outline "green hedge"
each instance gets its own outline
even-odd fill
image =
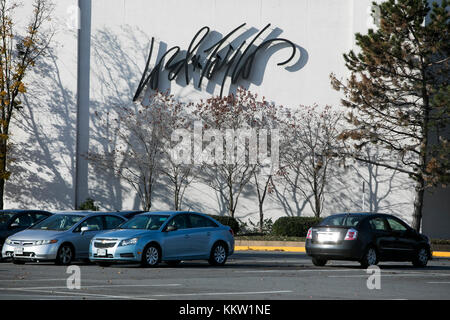
[[[323,218],[307,217],[282,217],[277,219],[273,226],[272,234],[279,236],[294,237],[305,237],[309,228],[321,222]]]
[[[228,226],[233,230],[234,234],[237,234],[239,231],[239,224],[237,220],[236,219],[229,216],[224,216],[212,215],[208,215],[210,216],[222,224]]]

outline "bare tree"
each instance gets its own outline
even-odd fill
[[[283,139],[281,149],[283,168],[282,172],[287,182],[294,188],[300,191],[308,202],[316,217],[320,217],[323,209],[323,204],[325,197],[325,189],[329,181],[332,170],[331,166],[335,160],[334,156],[336,151],[338,131],[338,125],[340,117],[337,113],[333,112],[329,106],[325,107],[323,111],[319,111],[317,105],[310,107],[305,106],[287,115],[282,133]]]
[[[217,130],[219,136],[225,133],[226,137],[225,141],[209,141],[208,145],[215,144],[216,148],[211,151],[215,154],[213,161],[206,161],[204,170],[205,174],[204,181],[213,189],[220,194],[221,198],[225,201],[228,214],[234,218],[239,198],[244,188],[248,183],[252,177],[256,162],[251,160],[252,155],[251,151],[247,156],[245,151],[246,139],[248,139],[250,145],[256,143],[256,133],[252,134],[252,122],[254,115],[258,110],[257,96],[239,87],[235,95],[230,95],[226,97],[214,97],[197,104],[194,113],[203,123],[203,129],[210,129]],[[201,144],[203,147],[203,140]]]
[[[141,201],[143,210],[149,210],[152,205],[152,201],[155,183],[161,173],[161,163],[164,153],[164,140],[167,121],[169,114],[164,95],[157,93],[150,97],[150,103],[147,105],[136,104],[132,107],[124,107],[118,110],[116,116],[114,116],[115,127],[113,136],[116,141],[115,148],[110,152],[102,152],[90,151],[87,157],[90,162],[100,168],[108,170],[113,170],[114,174],[128,183],[137,193]],[[108,114],[101,119],[105,126],[110,126],[110,115]]]
[[[54,6],[48,0],[34,0],[33,5],[33,11],[29,22],[23,34],[16,32],[13,17],[14,11],[19,5],[16,1],[0,0],[0,115],[1,119],[0,124],[0,209],[4,208],[5,181],[10,178],[9,163],[12,159],[9,157],[10,149],[9,139],[11,132],[10,124],[14,117],[15,111],[23,107],[19,96],[26,94],[27,87],[24,81],[28,72],[33,67],[40,56],[44,53],[48,46],[53,34],[45,26],[49,20]]]

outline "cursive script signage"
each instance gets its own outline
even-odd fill
[[[201,72],[197,86],[200,88],[204,78],[211,79],[220,72],[224,72],[221,84],[220,96],[222,96],[225,82],[229,75],[231,78],[231,83],[235,84],[240,79],[248,79],[251,73],[256,54],[273,42],[286,43],[292,48],[291,56],[286,60],[278,63],[277,65],[284,65],[290,62],[294,58],[296,51],[296,46],[289,40],[282,38],[275,38],[266,40],[257,46],[253,46],[255,40],[269,28],[270,24],[267,25],[255,35],[247,45],[245,39],[240,45],[235,48],[230,44],[226,45],[227,41],[242,28],[247,24],[243,23],[209,47],[203,50],[204,57],[197,52],[199,47],[203,43],[210,32],[210,28],[206,26],[200,29],[193,38],[185,54],[180,53],[180,47],[176,46],[172,47],[165,52],[156,63],[152,70],[149,66],[154,46],[154,38],[151,39],[150,49],[145,68],[133,99],[135,102],[143,90],[148,85],[153,90],[158,90],[160,74],[163,69],[168,70],[168,80],[171,81],[177,78],[181,71],[184,70],[186,85],[189,85],[189,74],[190,70],[189,66],[192,65],[194,71],[198,69]],[[166,57],[168,58],[167,62],[163,64]],[[226,53],[218,54],[222,51]]]

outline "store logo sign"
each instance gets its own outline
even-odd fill
[[[291,50],[291,56],[286,60],[278,63],[279,66],[289,63],[294,57],[296,53],[296,48],[295,44],[288,40],[283,38],[277,38],[267,39],[263,41],[258,45],[254,45],[255,41],[270,27],[270,23],[261,30],[248,42],[244,39],[238,46],[233,47],[229,40],[240,30],[247,24],[244,23],[239,26],[230,32],[221,39],[202,51],[198,52],[200,46],[205,40],[210,33],[210,28],[206,26],[200,29],[192,39],[186,52],[182,54],[179,46],[170,47],[158,60],[153,68],[150,68],[150,60],[152,56],[154,45],[154,38],[151,39],[150,49],[143,74],[133,99],[133,102],[137,100],[144,89],[148,86],[153,90],[159,89],[159,84],[160,74],[162,70],[168,70],[168,81],[175,80],[183,70],[186,84],[187,86],[189,83],[191,68],[195,72],[197,69],[200,75],[197,85],[200,89],[205,77],[209,80],[216,76],[218,73],[222,73],[220,96],[222,96],[225,83],[228,76],[230,76],[232,85],[237,83],[239,79],[247,79],[250,77],[257,53],[262,51],[272,43],[286,43]],[[167,62],[164,63],[167,57]]]

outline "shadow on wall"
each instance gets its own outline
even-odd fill
[[[23,109],[18,112],[14,124],[13,132],[22,132],[18,135],[18,141],[14,141],[16,135],[12,136],[14,146],[11,156],[16,159],[10,166],[12,174],[6,185],[6,201],[16,203],[18,207],[29,208],[52,209],[60,210],[72,208],[74,193],[72,188],[74,173],[76,100],[75,93],[66,87],[63,82],[54,49],[50,49],[46,56],[39,59],[27,82],[34,84],[29,86],[27,95],[23,98]]]

